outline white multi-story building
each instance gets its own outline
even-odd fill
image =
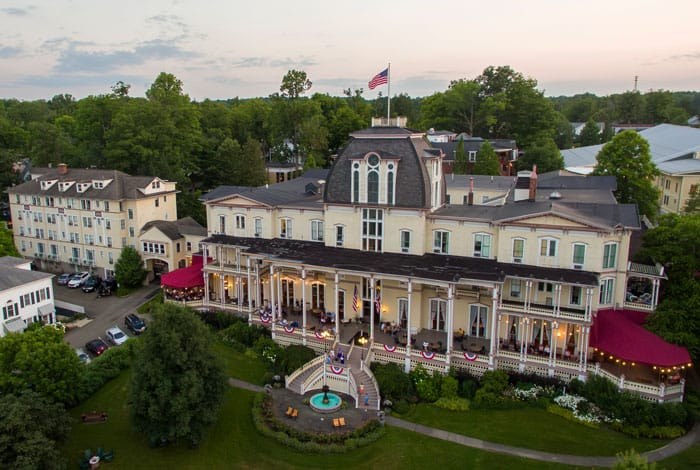
[[[689,364],[687,351],[677,351],[656,337],[645,349],[659,349],[655,357],[638,357],[633,333],[642,327],[626,322],[617,342],[607,340],[613,327],[609,319],[628,321],[623,308],[649,313],[656,306],[663,269],[628,262],[631,234],[641,229],[636,206],[616,203],[614,177],[578,177],[522,172],[516,177],[444,177],[442,152],[431,145],[422,133],[395,127],[378,127],[355,132],[330,171],[316,169],[296,179],[268,187],[252,188],[222,186],[205,195],[209,237],[202,242],[205,252],[203,299],[197,305],[246,313],[251,321],[269,325],[277,342],[302,343],[322,351],[332,344],[337,347],[365,335],[368,341],[362,357],[367,361],[398,362],[408,370],[420,364],[431,370],[465,369],[477,374],[496,368],[568,379],[585,377],[591,373],[607,375],[625,388],[658,400],[680,399],[684,384],[661,382],[654,366],[676,374]]]
[[[0,258],[0,304],[2,308],[2,328],[0,328],[0,336],[4,336],[8,333],[22,332],[33,323],[53,324],[55,320],[55,311],[52,281],[53,275],[31,270],[29,260],[6,256]]]

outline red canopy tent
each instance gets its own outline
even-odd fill
[[[636,311],[607,309],[598,311],[597,315],[592,328],[590,345],[617,358],[642,364],[664,367],[671,367],[687,365],[691,363],[691,358],[686,348],[669,343],[642,327],[646,315]]]
[[[161,285],[167,287],[181,289],[204,286],[204,280],[202,272],[203,259],[201,255],[194,255],[192,259],[192,265],[187,267],[178,269],[174,271],[161,275]]]

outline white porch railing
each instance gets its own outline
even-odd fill
[[[654,311],[654,307],[652,305],[644,303],[636,302],[624,302],[622,306],[626,309],[645,311],[649,312],[653,312]]]
[[[325,361],[325,356],[319,356],[309,361],[300,368],[296,370],[291,374],[285,377],[285,387],[286,387],[297,378],[301,375],[308,370],[312,368],[317,367]]]

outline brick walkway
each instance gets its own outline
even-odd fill
[[[611,467],[616,461],[616,457],[590,457],[550,453],[500,444],[486,441],[414,423],[387,415],[386,423],[393,426],[435,438],[486,451],[542,461],[586,467]],[[690,432],[662,447],[642,454],[651,462],[659,461],[682,452],[700,441],[700,423],[697,423]],[[310,410],[305,414],[310,415],[298,423],[306,426],[310,425],[315,430],[332,429],[328,418],[334,418],[340,415],[359,414],[355,419],[350,418],[353,425],[358,425],[364,415],[368,419],[376,415],[353,409],[346,409],[333,414],[320,417]],[[294,403],[302,404],[303,397],[296,395],[296,399],[286,395],[292,393],[285,390],[276,390],[275,394],[281,398],[280,403],[276,403],[277,412],[283,415],[282,408],[292,404],[289,400],[294,399]],[[253,391],[265,391],[262,387],[231,378],[228,383],[232,386]]]

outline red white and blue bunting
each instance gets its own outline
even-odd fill
[[[344,368],[343,367],[335,366],[330,366],[330,369],[333,374],[339,375],[343,373],[344,372]]]
[[[260,317],[260,321],[265,324],[270,323],[271,321],[271,316],[268,314],[261,314]]]
[[[464,352],[464,357],[467,361],[471,362],[475,361],[478,357],[478,354],[470,352]]]
[[[434,359],[435,356],[435,352],[421,351],[421,354],[423,358],[430,360]]]
[[[327,339],[326,338],[323,334],[317,331],[315,333],[314,331],[314,336],[318,339],[323,340]]]
[[[289,334],[293,334],[295,330],[295,328],[293,327],[285,326],[284,328],[284,332]]]
[[[392,353],[396,351],[396,346],[392,345],[390,345],[384,344],[384,348],[387,352]]]

